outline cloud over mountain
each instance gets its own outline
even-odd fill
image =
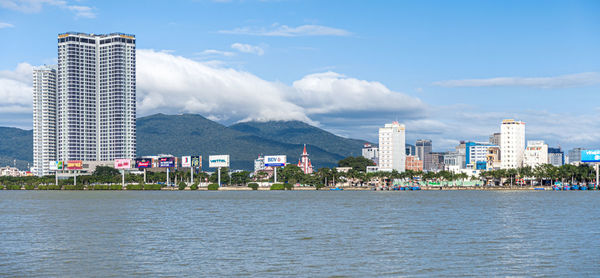
[[[340,113],[350,113],[360,111],[370,111],[374,113],[393,111],[397,113],[421,113],[426,107],[419,99],[400,93],[391,91],[381,83],[350,78],[334,72],[330,72],[308,75],[294,82],[292,86],[264,80],[250,73],[228,68],[218,67],[167,53],[150,50],[138,50],[138,109],[142,115],[158,112],[176,113],[180,112],[201,113],[214,119],[235,121],[256,120],[260,121],[275,120],[297,120],[313,123],[312,116],[317,114]]]

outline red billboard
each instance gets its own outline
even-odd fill
[[[135,161],[135,168],[151,168],[152,166],[152,159],[150,158],[136,158]]]

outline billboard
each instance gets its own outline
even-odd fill
[[[266,166],[272,166],[270,167],[277,166],[285,166],[286,162],[286,156],[284,155],[277,155],[275,156],[264,156],[265,167]]]
[[[191,156],[182,156],[182,160],[181,161],[182,167],[191,167]]]
[[[582,150],[581,153],[581,162],[600,162],[600,150]]]
[[[229,167],[229,157],[230,159],[229,155],[212,155],[210,156],[209,157],[209,167],[212,168],[225,167]]]
[[[175,157],[160,157],[158,160],[158,167],[166,168],[175,167],[176,161],[175,162]]]
[[[114,164],[114,168],[117,169],[127,169],[131,168],[131,160],[129,159],[115,159]]]
[[[59,170],[63,170],[64,168],[64,162],[62,161],[50,161],[49,164],[49,169],[55,171]]]
[[[194,167],[201,167],[202,165],[202,157],[200,156],[191,156],[191,166]]]
[[[79,170],[83,168],[83,164],[81,160],[71,160],[67,162],[67,169],[70,170]]]
[[[150,158],[136,158],[135,161],[135,168],[151,168],[152,166],[152,159]]]

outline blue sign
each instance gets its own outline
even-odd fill
[[[160,157],[158,161],[158,167],[165,168],[171,168],[175,167],[176,161],[175,162],[175,157]]]
[[[600,162],[600,150],[582,150],[581,153],[581,162]]]

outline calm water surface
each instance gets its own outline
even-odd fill
[[[255,276],[343,277],[454,276],[600,276],[600,192],[494,192],[472,191],[370,192],[332,192],[304,191],[282,192],[247,191],[241,192],[98,192],[0,191],[0,276],[68,276],[72,277],[173,276]]]

